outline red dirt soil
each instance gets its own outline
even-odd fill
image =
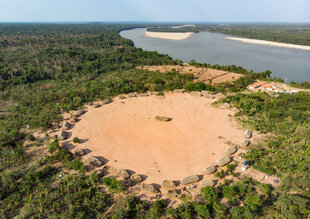
[[[228,147],[227,141],[239,144],[244,137],[244,131],[238,128],[232,117],[229,116],[233,114],[229,109],[220,109],[209,105],[217,99],[210,99],[202,97],[198,97],[188,94],[166,94],[165,97],[152,96],[121,99],[117,98],[111,103],[98,108],[89,107],[87,112],[81,116],[81,120],[69,131],[73,135],[67,140],[71,141],[75,137],[87,140],[78,146],[91,151],[86,157],[90,155],[101,156],[108,160],[107,165],[111,166],[117,169],[127,169],[143,175],[147,175],[146,183],[159,183],[163,180],[179,180],[184,177],[195,174],[203,174],[203,169],[210,164],[215,164],[216,160],[224,156],[224,150]],[[170,117],[172,120],[168,122],[157,121],[155,118],[157,115]]]

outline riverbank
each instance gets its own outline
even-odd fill
[[[250,43],[255,44],[265,45],[277,47],[291,48],[296,49],[305,50],[309,50],[310,52],[310,46],[306,46],[291,44],[282,43],[269,41],[262,40],[250,39],[246,38],[228,37],[224,37],[227,39],[238,41],[246,43]]]
[[[191,32],[179,33],[165,32],[152,32],[146,31],[145,34],[146,37],[158,38],[162,39],[177,40],[182,40],[186,39],[190,37],[195,33]]]

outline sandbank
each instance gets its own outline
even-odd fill
[[[193,35],[193,32],[178,33],[170,32],[152,32],[146,31],[145,34],[146,37],[158,38],[162,39],[177,40],[183,40],[188,38]]]
[[[277,47],[291,48],[296,49],[305,50],[309,50],[310,52],[310,46],[297,45],[293,44],[289,44],[276,42],[262,40],[250,39],[246,38],[228,37],[224,37],[227,39],[238,41],[246,43],[250,43],[255,44],[265,45]]]

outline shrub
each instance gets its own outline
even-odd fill
[[[74,137],[73,140],[74,143],[80,143],[81,141],[78,137]]]
[[[160,218],[160,217],[162,214],[164,209],[167,205],[167,202],[164,200],[158,200],[154,202],[151,206],[147,214],[147,218],[154,218],[152,219]]]
[[[220,178],[220,179],[225,177],[226,172],[222,169],[222,170],[216,172],[215,175],[216,177]]]
[[[179,205],[176,210],[178,217],[179,218],[186,219],[190,219],[192,218],[193,210],[191,205],[189,204],[185,204],[183,203]]]
[[[209,186],[203,188],[202,187],[201,192],[204,197],[208,202],[212,203],[216,201],[218,197],[218,195],[214,188]]]
[[[224,186],[222,189],[223,197],[227,198],[230,203],[235,204],[237,203],[237,197],[238,199],[237,193],[234,187],[230,186]]]
[[[57,140],[54,141],[48,144],[48,152],[51,154],[55,152],[60,150],[60,146]]]
[[[35,141],[35,137],[31,134],[27,134],[25,138],[27,141]]]
[[[103,179],[103,181],[104,185],[108,187],[112,192],[120,192],[125,191],[125,187],[121,181],[116,180],[116,178],[114,177],[107,177]]]
[[[227,210],[227,207],[223,204],[219,202],[214,202],[212,206],[214,210],[215,214],[218,218],[222,218],[224,217]]]
[[[193,204],[194,210],[199,218],[210,218],[211,214],[210,209],[210,205],[197,203],[198,202],[194,202]]]
[[[99,181],[99,175],[98,175],[94,173],[92,173],[91,175],[90,173],[88,180],[91,184],[96,185]]]
[[[69,166],[68,164],[67,168],[75,170],[80,172],[85,173],[87,170],[83,163],[79,158],[76,158],[70,162],[69,161]]]
[[[256,211],[262,206],[261,200],[259,195],[251,193],[249,194],[248,195],[246,199],[245,204],[250,207],[251,210],[255,212]]]

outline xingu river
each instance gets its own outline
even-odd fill
[[[184,62],[189,62],[191,59],[201,63],[207,63],[223,65],[232,65],[241,66],[249,70],[253,70],[256,72],[261,72],[267,70],[267,69],[273,71],[272,76],[297,82],[304,81],[310,81],[310,51],[287,48],[277,47],[247,43],[226,39],[228,35],[206,32],[202,32],[196,33],[192,36],[184,40],[171,40],[145,37],[146,28],[139,28],[123,31],[119,34],[124,38],[131,39],[134,43],[136,47],[149,51],[156,51],[163,54],[167,54],[173,58],[182,60]]]

